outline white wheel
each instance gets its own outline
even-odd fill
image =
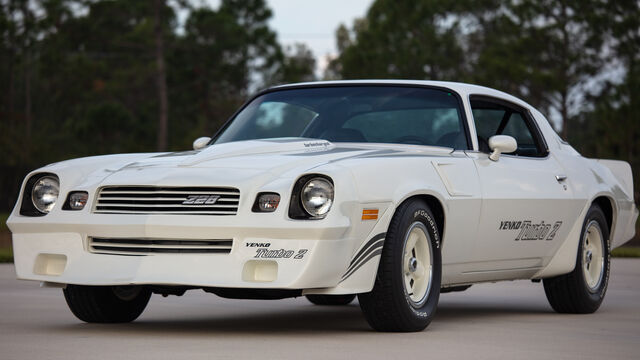
[[[393,217],[386,234],[375,283],[371,292],[358,294],[359,303],[369,324],[377,331],[420,331],[427,327],[435,315],[439,298],[441,281],[441,263],[440,234],[435,218],[428,205],[421,199],[409,199],[399,206]]]
[[[591,292],[597,291],[604,277],[604,238],[598,222],[592,220],[587,226],[586,230],[583,237],[583,271],[585,280],[588,287]]]
[[[419,221],[412,223],[406,234],[404,243],[405,245],[403,251],[404,257],[403,262],[404,270],[404,291],[411,303],[415,308],[420,308],[424,303],[430,290],[432,281],[433,273],[432,269],[433,259],[431,244],[431,240],[424,224]]]
[[[544,279],[544,285],[545,293],[550,304],[555,311],[562,313],[593,313],[598,309],[602,302],[606,293],[608,282],[610,264],[609,237],[608,223],[604,213],[598,205],[592,205],[585,217],[582,229],[581,236],[576,257],[576,265],[572,273]]]

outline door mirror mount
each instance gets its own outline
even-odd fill
[[[493,161],[498,161],[501,153],[509,153],[513,152],[517,150],[517,143],[514,137],[504,135],[496,135],[489,138],[488,142],[489,148],[493,151],[488,157]]]
[[[199,150],[207,146],[211,140],[211,138],[209,137],[200,137],[193,141],[193,149],[195,150]]]

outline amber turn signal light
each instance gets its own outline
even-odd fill
[[[377,220],[378,218],[378,209],[363,209],[362,216],[362,220]]]

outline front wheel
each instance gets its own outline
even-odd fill
[[[369,293],[359,294],[358,298],[364,314],[371,327],[378,331],[390,331],[399,332],[420,331],[426,328],[434,317],[439,298],[441,282],[441,263],[440,234],[433,215],[428,205],[423,200],[413,199],[402,204],[394,214],[387,233],[373,290]]]
[[[607,289],[610,267],[609,230],[605,215],[599,206],[593,205],[587,213],[583,226],[576,261],[575,269],[571,273],[552,278],[544,279],[544,285],[545,293],[550,304],[555,311],[561,313],[594,313],[602,303]]]
[[[144,310],[151,296],[151,291],[145,287],[137,286],[93,286],[67,285],[63,291],[67,304],[74,315],[81,320],[90,323],[121,323],[130,322],[136,319]]]

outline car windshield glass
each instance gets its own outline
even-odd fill
[[[458,149],[468,149],[462,115],[457,97],[449,91],[429,88],[393,86],[336,86],[326,87],[302,88],[272,91],[257,97],[238,113],[214,139],[215,144],[245,140],[290,137],[298,137],[323,139],[335,142],[364,142],[409,144],[443,146]]]

